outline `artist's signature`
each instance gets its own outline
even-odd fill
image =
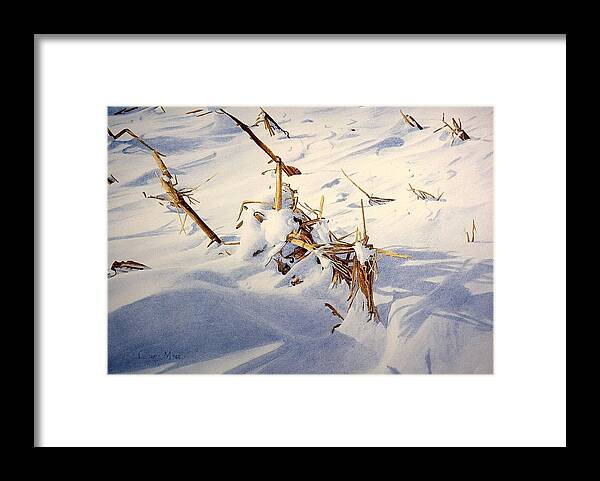
[[[143,350],[139,350],[138,353],[138,359],[148,360],[153,361],[175,360],[179,360],[183,358],[183,356],[170,350],[166,350],[159,352],[151,352]]]

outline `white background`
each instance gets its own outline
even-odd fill
[[[203,38],[132,40],[37,37],[38,105],[37,164],[39,183],[37,193],[40,288],[38,328],[39,414],[38,444],[45,446],[211,445],[306,446],[553,446],[566,444],[566,186],[566,40],[405,38],[350,40],[264,40]],[[107,375],[106,254],[106,105],[217,105],[493,105],[495,109],[495,375],[485,376],[182,376]]]

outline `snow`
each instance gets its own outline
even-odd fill
[[[260,227],[266,241],[269,245],[274,246],[285,243],[288,234],[299,228],[299,223],[294,219],[294,215],[291,209],[287,208],[284,208],[278,211],[272,210],[267,211],[266,216]]]
[[[329,235],[329,223],[327,219],[323,219],[312,226],[313,228],[311,232],[314,240],[317,244],[326,244],[330,242]]]
[[[141,109],[107,117],[112,132],[127,127],[165,155],[164,162],[177,177],[180,188],[201,186],[192,194],[199,203],[192,206],[200,216],[226,243],[210,245],[202,232],[187,219],[184,233],[175,210],[143,196],[162,194],[151,152],[125,134],[117,140],[108,138],[108,173],[120,181],[108,186],[108,268],[114,260],[133,260],[149,266],[149,270],[121,273],[108,280],[108,368],[111,373],[141,372],[318,373],[492,373],[493,367],[493,112],[492,108],[339,107],[331,108],[263,107],[290,135],[271,136],[260,126],[252,130],[287,164],[299,168],[303,174],[283,179],[297,191],[301,201],[316,209],[323,194],[325,220],[314,225],[315,242],[328,243],[328,229],[340,236],[362,228],[361,198],[363,203],[370,244],[411,256],[406,260],[378,255],[378,274],[374,295],[382,322],[367,321],[360,292],[346,315],[348,290],[344,285],[329,290],[331,271],[318,251],[294,265],[284,277],[268,259],[297,225],[289,208],[277,212],[259,203],[247,204],[236,230],[241,201],[274,202],[274,177],[268,157],[225,115],[184,115],[194,107],[165,107],[166,114],[159,109]],[[441,125],[442,112],[460,119],[471,140],[453,142],[447,131],[432,132]],[[396,200],[375,206],[341,174],[341,169],[372,195]],[[259,108],[224,108],[248,124],[253,124]],[[417,199],[407,184],[437,196],[444,193],[440,201]],[[331,327],[340,322],[323,304],[327,301],[347,317],[332,335]],[[404,124],[400,109],[416,118],[424,131]],[[465,233],[475,219],[477,231],[475,242],[466,243]],[[354,251],[362,262],[374,253],[361,246]],[[289,283],[294,274],[304,281],[294,287]],[[253,214],[258,210],[266,219],[258,224]],[[284,191],[285,206],[291,193]]]
[[[255,253],[261,251],[267,246],[267,242],[261,228],[261,224],[258,223],[254,217],[254,211],[247,210],[241,215],[242,225],[239,230],[240,244],[239,248],[235,250],[235,255],[243,259],[247,260],[254,257]]]
[[[358,242],[354,244],[354,249],[357,258],[359,262],[363,265],[372,258],[375,254],[375,250],[365,247],[362,243]]]

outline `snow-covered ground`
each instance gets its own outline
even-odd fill
[[[179,181],[178,188],[200,186],[193,196],[200,202],[193,206],[202,219],[226,242],[242,241],[242,245],[210,245],[202,232],[188,220],[184,234],[176,212],[143,195],[162,194],[151,152],[126,134],[116,140],[108,137],[108,172],[119,181],[108,186],[108,266],[115,260],[135,260],[152,269],[119,274],[108,280],[108,369],[110,373],[492,373],[493,365],[493,108],[401,108],[425,127],[422,131],[405,124],[399,108],[359,107],[263,107],[290,134],[271,137],[261,125],[252,129],[285,163],[300,169],[303,174],[283,179],[297,189],[300,200],[318,209],[320,196],[324,194],[324,213],[332,232],[349,233],[362,224],[360,202],[363,198],[369,239],[375,246],[411,256],[409,260],[380,256],[375,298],[382,322],[366,322],[359,303],[354,303],[341,326],[332,333],[331,328],[340,321],[325,306],[326,301],[346,315],[348,289],[344,284],[330,290],[331,272],[315,262],[315,255],[304,259],[283,276],[265,253],[254,257],[248,254],[259,233],[251,231],[249,222],[235,229],[242,200],[273,200],[274,179],[267,157],[229,117],[215,114],[198,117],[184,113],[197,107],[165,107],[165,111],[150,108],[117,115],[109,108],[108,125],[113,133],[127,127],[164,155],[164,162]],[[446,129],[437,132],[443,112],[449,117],[459,117],[471,140],[453,142]],[[254,124],[259,108],[222,107],[247,124]],[[343,176],[341,169],[369,193],[396,201],[374,206]],[[443,193],[439,201],[418,199],[409,189],[409,184],[437,196]],[[465,233],[475,220],[477,231],[475,241],[467,243]],[[296,286],[289,284],[294,274],[304,280]],[[249,207],[267,212],[258,204]]]

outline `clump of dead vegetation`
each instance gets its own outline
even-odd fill
[[[423,200],[427,200],[440,201],[442,196],[443,196],[444,192],[443,192],[437,196],[434,196],[434,195],[430,193],[420,189],[415,189],[409,182],[409,187],[408,191],[410,191],[414,193],[417,198]]]
[[[270,137],[275,135],[275,129],[280,132],[284,134],[289,140],[290,136],[289,132],[280,127],[278,123],[261,107],[259,113],[255,122],[251,127],[255,127],[262,123],[264,127],[269,133]]]
[[[447,129],[451,132],[452,140],[450,145],[452,146],[456,138],[457,138],[463,141],[469,140],[470,136],[466,133],[462,126],[462,122],[459,116],[458,120],[452,117],[451,119],[452,125],[448,124],[445,120],[445,113],[443,113],[442,118],[443,125],[434,131],[435,133],[443,129]]]
[[[396,199],[378,197],[372,194],[369,194],[366,190],[361,187],[349,177],[342,168],[342,174],[356,187],[364,194],[367,196],[370,206],[379,205],[394,201]]]
[[[469,237],[469,233],[468,230],[465,230],[466,238],[467,243],[470,243],[475,242],[475,234],[477,231],[474,219],[472,221],[471,231],[471,235]]]
[[[423,128],[416,120],[413,116],[409,114],[405,114],[401,109],[400,112],[406,124],[410,125],[411,127],[415,127],[419,129],[419,130],[423,130]]]
[[[377,256],[382,255],[405,259],[409,256],[378,248],[371,243],[368,234],[363,201],[361,201],[362,225],[356,227],[355,231],[343,234],[335,234],[329,228],[329,223],[324,214],[324,196],[321,196],[318,209],[310,207],[306,202],[301,202],[297,191],[289,184],[282,181],[283,172],[289,177],[302,174],[299,169],[288,165],[254,134],[249,126],[222,108],[215,113],[229,116],[269,157],[269,163],[275,162],[275,195],[272,203],[261,200],[246,200],[242,202],[237,219],[239,221],[243,213],[253,206],[252,215],[247,215],[235,227],[240,228],[244,222],[283,222],[284,229],[288,226],[293,226],[282,234],[282,238],[268,254],[269,258],[265,267],[272,263],[283,276],[294,266],[312,256],[323,268],[331,268],[331,287],[346,285],[349,291],[347,299],[349,310],[359,296],[362,301],[362,308],[368,312],[368,320],[380,321],[373,293],[378,271]],[[371,205],[376,205],[395,200],[380,198],[369,194],[355,183],[343,172],[346,177],[367,196]],[[326,305],[334,315],[344,321],[344,316],[334,307],[328,303]],[[295,274],[290,282],[292,286],[302,283],[302,279]],[[254,257],[266,251],[264,247],[254,252]],[[332,332],[341,324],[332,327]],[[263,110],[260,115],[265,119]]]
[[[114,261],[111,265],[108,275],[109,278],[116,276],[119,273],[124,273],[134,271],[138,271],[143,270],[150,269],[150,267],[136,261],[130,260],[124,261]]]

